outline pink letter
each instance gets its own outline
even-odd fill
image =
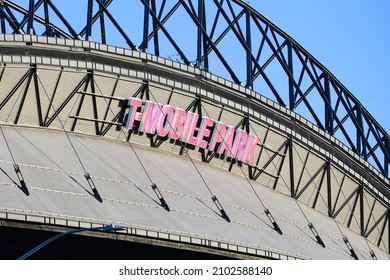
[[[260,139],[256,136],[249,134],[249,138],[246,145],[244,153],[245,153],[245,155],[243,159],[243,162],[247,163],[248,165],[253,166],[254,156],[254,151],[256,146],[260,141]]]
[[[229,125],[225,136],[221,144],[218,148],[217,152],[222,155],[224,152],[226,148],[227,151],[227,157],[233,157],[232,154],[232,147],[234,139],[234,127],[230,126]]]
[[[221,143],[226,133],[226,125],[220,122],[215,122],[215,126],[210,141],[208,148],[210,151],[214,151],[217,143]]]
[[[174,139],[179,139],[182,135],[184,131],[184,124],[186,120],[187,116],[187,112],[185,110],[176,108],[172,126],[172,129],[169,134],[169,138]]]
[[[197,138],[193,136],[197,127],[197,123],[199,118],[199,115],[195,113],[191,113],[193,114],[193,117],[189,127],[188,130],[187,138],[185,142],[190,143],[188,144],[196,145],[197,141]]]
[[[130,108],[127,121],[126,127],[130,130],[132,130],[134,125],[134,121],[137,120],[141,120],[143,115],[142,114],[137,112],[138,108],[142,106],[142,100],[137,98],[130,98],[128,102],[128,105],[130,105]]]
[[[174,115],[174,109],[172,106],[168,105],[164,105],[162,109],[162,113],[159,118],[157,129],[157,133],[160,137],[164,137],[168,135],[172,126]]]
[[[189,136],[188,136],[191,126],[194,116],[195,113],[191,112],[187,112],[187,116],[186,120],[184,124],[184,128],[183,133],[180,138],[182,142],[187,142]]]
[[[210,136],[210,130],[207,128],[213,126],[214,122],[212,119],[206,117],[202,117],[201,125],[200,126],[198,131],[198,135],[197,146],[202,148],[206,148],[208,143],[204,140],[202,140],[206,137]]]
[[[162,110],[162,106],[161,104],[153,103],[150,101],[145,101],[144,109],[143,114],[144,112],[144,116],[140,124],[141,130],[143,132],[149,133],[151,134],[155,134],[159,118]]]
[[[247,142],[248,136],[247,132],[240,129],[239,128],[236,132],[236,133],[232,150],[232,156],[241,162],[244,155],[244,148]]]

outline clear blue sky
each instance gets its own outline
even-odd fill
[[[291,36],[333,73],[362,103],[385,129],[390,133],[390,122],[388,105],[390,101],[390,53],[389,49],[390,37],[390,0],[249,0],[249,4]],[[87,0],[55,0],[54,2],[67,17],[79,18],[76,22],[79,26],[74,26],[77,31],[85,24],[85,12],[87,5]],[[143,15],[143,10],[134,10],[141,7],[139,0],[122,0],[113,2],[109,9],[121,9],[125,5],[132,2],[136,4],[132,9],[134,15]],[[124,23],[123,26],[133,26],[128,22],[140,20],[128,15],[128,9],[124,9],[121,13],[114,12],[117,20]],[[27,0],[17,0],[27,7]],[[68,3],[78,3],[76,9]],[[136,45],[141,40],[135,40]],[[178,26],[176,30],[182,30]]]
[[[381,125],[390,133],[390,44],[390,0],[384,0],[289,0],[252,0],[247,2],[267,18],[291,36],[315,57],[339,79],[361,102]]]

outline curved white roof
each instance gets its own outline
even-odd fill
[[[373,249],[378,259],[388,259],[388,255],[362,237],[328,217],[304,205],[289,197],[246,178],[197,161],[167,153],[159,149],[139,146],[127,142],[46,129],[9,126],[2,126],[5,137],[0,137],[0,168],[0,212],[3,217],[7,213],[29,215],[37,217],[53,217],[83,221],[94,221],[98,223],[110,223],[131,228],[150,230],[163,234],[168,233],[234,245],[238,245],[249,250],[259,249],[276,254],[281,254],[279,258],[320,259],[351,259],[350,252],[342,239],[343,235],[347,236],[359,259],[372,259],[368,250]],[[14,159],[18,164],[26,182],[30,195],[25,195],[17,186],[18,180],[12,164]],[[84,175],[84,170],[89,173],[103,201],[102,203],[95,199]],[[169,212],[163,208],[151,186],[152,182],[157,185],[169,207]],[[230,219],[229,223],[223,218],[211,198],[212,194],[216,195]],[[269,209],[284,234],[277,233],[264,212],[265,207]],[[325,248],[319,245],[308,226],[308,221],[312,222],[325,244]],[[5,138],[9,145],[9,151],[6,145]]]

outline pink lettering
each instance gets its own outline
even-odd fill
[[[215,121],[207,117],[202,117],[198,128],[199,115],[193,112],[187,112],[181,109],[175,108],[170,105],[164,105],[146,100],[147,101],[137,98],[129,98],[128,103],[130,107],[127,120],[126,127],[130,130],[134,129],[135,122],[138,121],[140,131],[150,134],[156,134],[161,137],[168,137],[175,140],[180,139],[183,143],[187,143],[226,156],[230,158],[234,158],[253,167],[255,159],[255,150],[260,141],[259,137],[252,135],[241,129],[236,129],[231,126],[227,126],[221,122]]]
[[[145,101],[145,103],[143,113],[144,115],[142,120],[140,124],[141,130],[143,132],[154,134],[156,133],[157,124],[162,111],[162,105],[157,103],[154,103],[150,101]]]
[[[253,166],[254,157],[254,153],[256,145],[260,142],[260,139],[256,136],[249,134],[249,138],[246,145],[244,153],[243,162],[249,164],[247,165]]]
[[[159,118],[157,128],[157,133],[160,137],[164,137],[168,135],[168,134],[171,129],[173,121],[174,115],[174,109],[172,106],[168,105],[164,105],[162,109],[162,113]]]
[[[227,153],[226,156],[229,157],[233,157],[232,154],[232,147],[234,139],[234,131],[235,131],[234,127],[230,126],[229,125],[225,136],[221,144],[218,148],[217,153],[221,154],[222,155],[227,149]]]
[[[197,123],[200,115],[193,113],[193,117],[189,128],[186,142],[190,144],[195,145],[197,144],[197,138],[194,136],[196,128],[197,128]]]
[[[208,148],[210,151],[214,151],[216,147],[217,143],[221,143],[226,133],[226,125],[220,122],[215,122],[215,126],[212,135]]]
[[[169,134],[169,138],[174,139],[179,139],[182,135],[184,131],[184,124],[187,118],[187,113],[185,110],[179,109],[176,108],[176,110],[173,121],[172,125],[172,129]]]
[[[232,156],[241,162],[244,155],[244,149],[246,145],[248,137],[248,136],[247,132],[240,129],[236,131],[236,135],[234,141],[234,143],[232,149]]]
[[[128,103],[130,106],[129,114],[126,126],[129,130],[132,130],[134,125],[134,121],[136,120],[140,121],[141,120],[143,115],[137,111],[142,105],[143,101],[141,99],[135,98],[130,98],[128,102]]]
[[[184,127],[183,134],[181,136],[181,141],[183,142],[187,142],[189,132],[193,119],[195,113],[191,112],[187,112],[187,118],[185,122]]]
[[[196,145],[199,147],[204,148],[206,148],[208,144],[208,142],[203,139],[210,136],[210,130],[207,128],[213,126],[214,122],[212,119],[205,117],[203,117],[201,123],[200,127],[198,131],[198,140]]]

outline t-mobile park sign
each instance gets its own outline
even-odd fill
[[[144,101],[137,98],[130,98],[128,101],[130,108],[126,126],[131,131],[137,123],[138,125],[138,130],[142,132],[169,138],[193,145],[232,158],[252,166],[254,165],[254,152],[256,145],[261,141],[258,137],[248,133],[243,130],[228,126],[223,123],[204,116],[200,116],[193,112],[188,112],[182,109],[149,101]]]

